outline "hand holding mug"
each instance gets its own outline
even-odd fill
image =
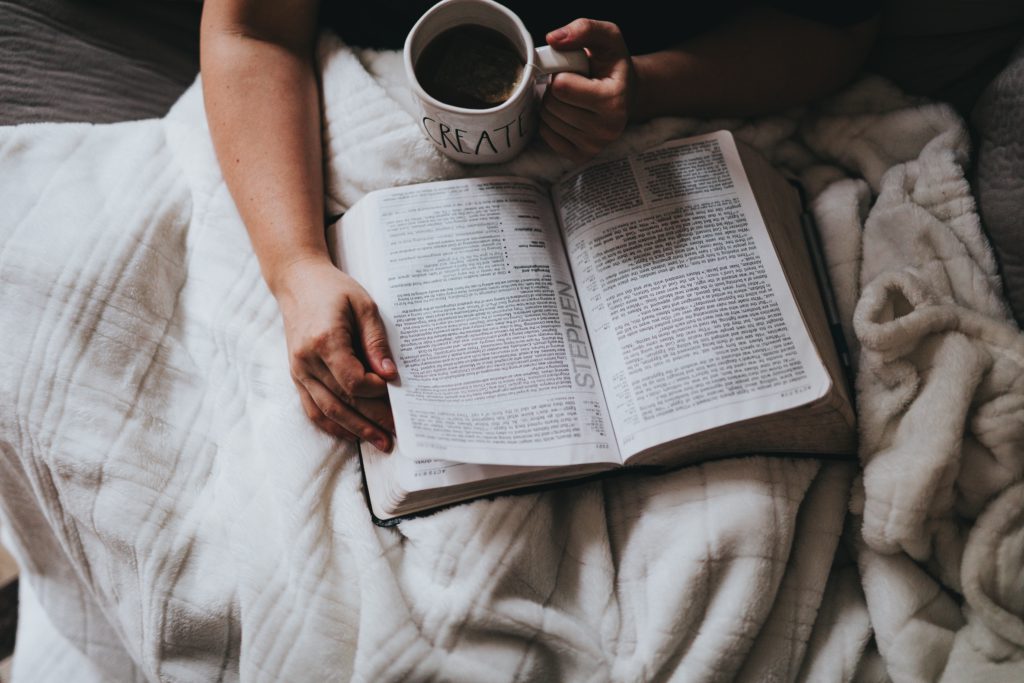
[[[613,23],[588,19],[578,19],[548,34],[547,41],[556,50],[575,50],[586,48],[590,57],[590,78],[574,73],[560,73],[555,75],[543,99],[539,132],[543,140],[558,154],[577,162],[587,161],[620,137],[629,120],[635,97],[635,75],[630,54],[618,26]]]
[[[526,146],[536,128],[538,102],[535,84],[540,76],[562,72],[588,73],[588,61],[583,49],[554,50],[551,46],[534,47],[529,33],[519,17],[506,7],[492,0],[441,0],[421,17],[407,36],[403,53],[406,75],[420,111],[420,122],[424,133],[442,153],[465,164],[501,163],[510,160]]]

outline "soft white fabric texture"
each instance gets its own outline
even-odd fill
[[[658,476],[629,476],[542,493],[473,502],[385,530],[370,523],[354,452],[318,433],[302,414],[287,373],[281,323],[213,156],[197,82],[164,120],[110,125],[31,125],[0,130],[0,497],[0,514],[30,590],[16,657],[16,681],[64,681],[73,666],[79,680],[565,680],[569,681],[728,680],[1020,680],[1024,639],[1021,336],[1008,320],[989,250],[979,229],[963,174],[966,145],[961,122],[943,105],[915,105],[880,81],[865,81],[816,110],[759,121],[660,120],[631,131],[610,153],[638,149],[679,135],[726,127],[802,177],[812,193],[846,329],[857,332],[864,471],[855,488],[855,516],[846,515],[854,467],[810,459],[736,458]],[[417,130],[395,53],[355,53],[328,38],[321,47],[330,210],[343,208],[374,188],[459,175],[466,170],[439,156]],[[473,170],[554,178],[567,168],[537,145],[506,167]]]

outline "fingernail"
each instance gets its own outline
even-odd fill
[[[566,39],[568,36],[568,32],[564,28],[560,28],[555,30],[548,34],[549,41],[560,41]]]
[[[378,437],[373,440],[374,446],[378,449],[385,452],[389,451],[389,444],[387,439],[382,437]]]
[[[393,361],[389,358],[384,358],[381,363],[383,370],[387,373],[392,373],[396,372],[396,367]]]

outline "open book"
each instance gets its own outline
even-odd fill
[[[486,177],[414,185],[371,192],[328,231],[333,256],[378,302],[401,379],[388,388],[396,426],[396,448],[386,455],[364,442],[361,451],[372,512],[381,521],[474,497],[636,465],[676,466],[732,454],[772,452],[844,455],[856,452],[855,417],[820,289],[801,226],[802,207],[796,189],[755,152],[722,132],[675,141],[630,157],[586,165],[549,188],[517,177]]]

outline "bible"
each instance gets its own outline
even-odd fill
[[[827,293],[802,230],[803,210],[798,190],[753,149],[723,131],[673,141],[628,157],[590,163],[549,186],[518,177],[477,177],[384,189],[366,194],[327,233],[334,261],[366,288],[379,306],[400,378],[388,387],[396,428],[395,449],[386,455],[363,441],[360,451],[371,511],[379,522],[481,496],[579,478],[622,467],[668,468],[735,454],[786,453],[849,456],[856,450],[855,414],[823,295]]]

